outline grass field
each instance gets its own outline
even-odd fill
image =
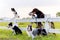
[[[29,22],[21,23],[20,22],[18,23],[19,27],[25,27],[29,24],[31,24]],[[54,22],[55,26],[54,24],[55,28],[60,28],[60,22]],[[7,28],[8,22],[0,22],[0,26],[6,26]],[[34,23],[31,25],[34,27],[36,27],[36,24]]]
[[[13,35],[12,31],[8,30],[6,30],[2,29],[4,30],[0,29],[0,40],[32,40],[32,38],[30,36],[29,38],[25,31],[24,30],[22,35]],[[34,40],[60,40],[60,34],[56,34],[56,36],[52,34],[48,34],[47,36],[43,36],[41,35],[36,37]],[[18,23],[19,27],[25,27],[29,24],[31,23]],[[54,22],[55,26],[55,28],[60,28],[60,22]],[[8,22],[2,22],[1,21],[0,26],[7,26]],[[34,27],[37,27],[35,26],[37,25],[33,24]]]
[[[12,31],[8,30],[0,30],[0,40],[32,40],[32,38],[30,36],[29,38],[25,31],[24,30],[22,35],[13,35]],[[59,40],[60,38],[59,38],[52,34],[47,34],[49,35],[45,36],[40,35],[42,36],[38,36],[33,40],[54,40],[58,39]],[[56,38],[55,39],[55,37],[56,37]]]

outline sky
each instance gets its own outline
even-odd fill
[[[55,17],[57,12],[60,12],[60,0],[0,0],[0,18],[5,17],[7,17],[12,18],[13,16],[13,12],[12,14],[11,8],[15,8],[21,18],[31,17],[29,15],[27,14],[33,10],[31,9],[37,8],[43,12],[45,14],[50,14],[52,16],[50,17]]]

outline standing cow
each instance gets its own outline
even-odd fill
[[[45,16],[44,16],[44,13],[39,10],[37,8],[34,8],[31,13],[31,11],[29,15],[32,15],[32,16],[38,15],[36,16],[36,18],[44,18]],[[37,28],[42,28],[42,26],[43,26],[41,22],[39,22],[37,23]],[[32,14],[31,14],[32,13]]]
[[[35,7],[32,11],[32,13],[31,11],[29,15],[35,16],[36,14],[36,18],[45,18],[45,14],[43,12],[36,8]],[[40,22],[36,22],[37,26],[37,28],[43,29],[41,28],[43,28],[43,24]],[[53,22],[49,22],[51,23],[51,28],[55,29],[54,24]]]

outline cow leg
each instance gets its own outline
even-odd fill
[[[54,24],[55,23],[51,22],[51,28],[54,29],[55,29]],[[52,34],[57,35],[55,33]]]
[[[37,28],[41,28],[39,29],[44,28],[42,26],[44,25],[40,22],[37,23]]]

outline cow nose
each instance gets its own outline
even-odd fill
[[[30,16],[34,14],[33,13],[29,13]]]

